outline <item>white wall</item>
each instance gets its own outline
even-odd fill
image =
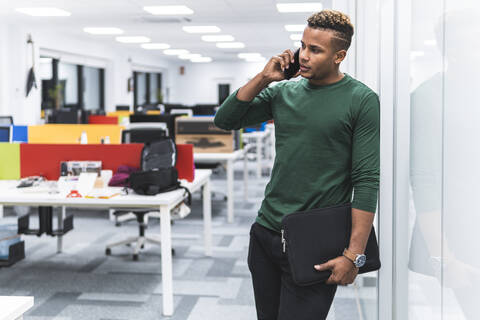
[[[132,74],[132,70],[139,70],[160,72],[164,74],[164,87],[171,86],[169,68],[177,69],[176,63],[163,59],[159,53],[153,53],[130,49],[126,46],[124,50],[119,50],[117,46],[67,36],[21,26],[0,24],[0,114],[13,115],[16,123],[23,124],[34,124],[40,122],[41,89],[33,90],[28,98],[25,98],[25,89],[28,69],[31,64],[31,52],[26,44],[27,34],[31,33],[35,43],[36,55],[36,67],[37,83],[41,85],[39,63],[40,52],[47,53],[59,58],[63,61],[88,65],[98,67],[105,67],[106,71],[105,78],[106,83],[105,92],[106,111],[113,111],[117,104],[132,105],[133,99],[133,92],[127,92],[127,80]]]
[[[213,62],[211,63],[184,63],[185,71],[184,75],[180,75],[179,66],[172,71],[172,81],[175,85],[170,87],[170,96],[167,102],[174,103],[180,103],[189,105],[206,103],[218,103],[218,84],[224,83],[229,85],[232,92],[245,84],[248,80],[252,78],[258,73],[262,71],[266,62],[258,63],[234,62]]]

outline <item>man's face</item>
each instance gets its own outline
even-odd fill
[[[304,31],[302,41],[301,40],[302,46],[299,57],[301,67],[300,70],[303,77],[313,80],[322,79],[336,72],[336,61],[338,62],[339,57],[335,48],[333,47],[332,42],[333,32],[328,30],[314,29],[315,28],[306,27]]]

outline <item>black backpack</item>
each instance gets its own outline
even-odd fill
[[[177,154],[176,150],[176,146],[172,139],[167,139],[163,140],[144,145],[141,155],[141,170],[130,174],[129,179],[129,185],[137,194],[146,195],[156,195],[156,194],[170,191],[181,188],[186,190],[188,195],[187,205],[191,204],[191,195],[188,189],[181,186],[178,180],[178,173],[175,167]]]

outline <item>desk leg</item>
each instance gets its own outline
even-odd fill
[[[57,229],[59,230],[63,230],[63,222],[66,216],[66,207],[64,206],[61,207],[61,212],[59,213],[58,218]],[[62,253],[63,245],[63,237],[62,235],[58,235],[57,238],[57,253]]]
[[[171,217],[169,208],[165,206],[160,206],[161,249],[161,259],[162,287],[163,291],[162,295],[163,303],[163,316],[173,316],[173,289],[172,258],[172,254],[171,250],[172,246],[171,241]]]
[[[233,186],[234,182],[233,161],[228,159],[227,164],[227,215],[227,219],[228,223],[233,223],[234,221],[234,214],[233,210],[234,204],[234,190]]]
[[[248,163],[247,150],[244,150],[244,201],[247,202],[248,200],[248,174],[249,176],[248,167]]]
[[[111,221],[115,221],[115,217],[114,215],[115,209],[109,209],[109,220]]]
[[[257,156],[256,154],[257,160],[257,178],[261,178],[262,162],[262,142],[263,142],[261,137],[257,137],[256,140],[256,145],[257,151],[256,149]]]
[[[211,197],[210,182],[209,178],[202,188],[203,202],[203,208],[204,230],[204,236],[205,256],[212,256],[212,228],[211,205]]]

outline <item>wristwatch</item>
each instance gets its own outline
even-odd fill
[[[366,261],[366,255],[364,254],[356,254],[352,253],[346,249],[345,249],[343,253],[343,257],[344,256],[348,259],[353,262],[354,265],[358,268],[363,267]]]

